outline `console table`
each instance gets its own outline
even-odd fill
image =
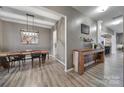
[[[74,49],[73,52],[73,59],[74,71],[79,73],[81,75],[84,73],[85,69],[85,67],[89,66],[86,64],[100,63],[104,63],[104,49]]]

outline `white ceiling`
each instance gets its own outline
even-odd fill
[[[124,15],[124,6],[109,6],[108,10],[104,12],[99,12],[99,14],[96,10],[98,9],[98,6],[74,6],[72,7],[79,11],[86,16],[87,16],[95,20],[95,21],[100,20],[102,20],[104,24],[105,25],[109,28],[113,30],[114,31],[118,32],[119,33],[123,32],[123,22],[119,23],[121,24],[116,25],[110,24],[108,26],[108,23],[112,23],[114,21],[113,18]]]
[[[50,29],[51,27],[55,25],[55,24],[62,16],[59,14],[44,7],[36,6],[2,6],[4,7],[0,8],[0,19],[6,21],[14,22],[23,24],[27,24],[27,17],[26,15],[27,13],[35,16],[34,19],[34,25],[37,26],[38,26]],[[29,25],[32,25],[32,20],[30,17],[29,21]]]

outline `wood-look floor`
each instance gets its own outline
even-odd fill
[[[73,71],[66,73],[64,71],[64,66],[58,62],[51,58],[51,59],[44,64],[43,66],[43,63],[40,69],[38,66],[38,62],[35,62],[35,65],[33,69],[31,67],[31,62],[26,62],[25,66],[23,67],[22,65],[20,72],[18,66],[11,68],[10,72],[8,74],[7,70],[1,69],[0,70],[0,86],[3,87],[98,87],[111,86],[108,82],[107,78],[105,78],[104,65],[103,63],[97,65],[91,68],[86,70],[86,72],[82,75],[81,76],[76,73]],[[113,84],[116,86],[122,86],[122,83],[119,83],[119,85],[116,80],[116,82],[117,84]],[[121,82],[120,80],[119,82]]]

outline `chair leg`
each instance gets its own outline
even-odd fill
[[[42,62],[45,63],[46,59],[46,54],[42,54]]]
[[[22,60],[22,64],[24,67],[24,63],[22,58],[21,62]]]
[[[19,71],[20,69],[20,59],[19,61]]]
[[[22,63],[24,67],[25,65],[25,59],[22,59]]]
[[[8,74],[9,72],[10,66],[10,62],[8,62]]]
[[[14,68],[15,66],[15,60],[14,62]]]
[[[48,61],[49,59],[49,52],[48,54]]]
[[[39,56],[39,67],[41,67],[41,61]]]
[[[24,59],[24,64],[25,62],[25,57]]]
[[[44,57],[42,55],[42,62],[44,65]]]
[[[10,63],[10,68],[12,68],[12,66],[13,62]]]
[[[25,64],[25,59],[23,60],[24,62],[24,66]]]
[[[32,69],[33,67],[33,57],[32,59]]]
[[[12,61],[11,64],[10,68],[11,66],[11,68],[14,67],[15,67],[15,61]]]

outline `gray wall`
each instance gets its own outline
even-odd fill
[[[82,23],[86,24],[90,26],[91,30],[90,32],[92,33],[91,36],[94,40],[95,42],[96,40],[96,28],[95,30],[96,26],[96,22],[92,20],[91,19],[84,16],[79,12],[71,7],[65,6],[58,6],[60,7],[54,6],[45,6],[48,8],[55,11],[60,13],[66,16],[67,16],[67,63],[68,67],[67,67],[68,69],[72,67],[73,66],[72,61],[72,50],[76,48],[83,48],[85,44],[83,42],[83,45],[81,39],[80,41],[81,29],[81,23]]]
[[[10,51],[19,50],[34,49],[45,49],[50,50],[50,31],[49,29],[45,29],[40,27],[35,27],[35,30],[39,32],[39,42],[38,44],[30,45],[25,45],[21,43],[21,38],[20,29],[22,28],[26,28],[26,25],[15,23],[9,22],[5,22],[4,20],[3,25],[3,50],[6,51],[12,50]]]

